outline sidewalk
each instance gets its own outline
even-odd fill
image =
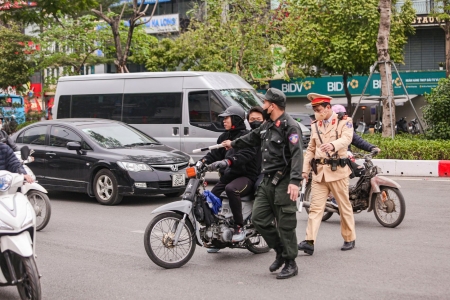
[[[450,177],[450,160],[444,160],[441,161],[437,160],[405,160],[383,159],[373,159],[372,161],[374,165],[378,166],[382,169],[383,175],[403,176],[436,177]],[[364,161],[363,159],[359,159],[355,162],[362,165]]]

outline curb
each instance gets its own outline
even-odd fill
[[[379,166],[382,170],[382,175],[402,176],[415,177],[413,176],[424,177],[450,177],[450,160],[406,160],[384,159],[373,159],[372,161],[374,165]],[[357,164],[362,165],[364,161],[363,159],[359,159],[355,161]]]

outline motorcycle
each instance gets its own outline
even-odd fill
[[[374,125],[374,129],[375,133],[382,133],[383,128],[382,126],[382,122],[380,121],[376,121]]]
[[[40,277],[35,260],[36,234],[36,217],[33,207],[24,194],[16,191],[24,185],[24,176],[3,170],[0,173],[0,286],[8,286],[13,285],[17,286],[21,299],[41,299],[41,292]]]
[[[186,168],[186,175],[190,179],[181,200],[164,205],[154,210],[151,214],[157,214],[150,222],[145,230],[144,239],[145,250],[152,261],[159,266],[168,269],[181,267],[191,259],[197,245],[209,248],[235,248],[246,249],[256,254],[267,253],[270,249],[261,235],[257,232],[252,223],[251,217],[254,195],[241,197],[244,222],[244,227],[247,233],[246,238],[241,242],[232,242],[233,228],[234,223],[228,199],[225,192],[220,195],[222,206],[217,214],[213,214],[208,206],[204,193],[206,185],[205,174],[208,166],[202,165]]]
[[[406,120],[406,117],[402,117],[399,121],[396,122],[396,133],[409,133],[408,126],[408,124]]]
[[[417,118],[413,118],[409,124],[409,130],[411,134],[420,134],[420,127],[419,122]]]
[[[361,134],[365,134],[369,133],[369,126],[367,126],[365,122],[359,122],[358,125],[357,129],[356,127],[356,132]]]
[[[36,230],[39,231],[45,228],[49,222],[51,215],[51,204],[49,199],[47,190],[38,183],[34,174],[30,168],[26,164],[34,161],[34,157],[30,156],[34,153],[34,150],[29,150],[26,146],[21,148],[21,151],[16,151],[15,154],[18,159],[22,164],[23,168],[26,170],[27,174],[33,178],[34,182],[32,183],[25,182],[20,188],[21,193],[27,196],[35,211],[36,217]],[[13,193],[15,191],[10,191]],[[30,153],[27,155],[25,154]]]
[[[405,214],[405,201],[400,189],[400,185],[394,181],[386,177],[377,175],[382,173],[381,168],[373,164],[372,157],[377,154],[373,152],[365,155],[361,154],[354,155],[364,159],[364,169],[355,173],[361,175],[355,185],[349,187],[349,200],[352,205],[354,214],[360,213],[365,210],[368,212],[374,211],[375,218],[382,226],[392,228],[397,227],[403,221]],[[335,213],[339,214],[339,208],[331,204],[332,198],[331,194],[327,200],[322,221],[326,221]],[[305,193],[305,201],[303,205],[309,214],[309,210],[311,199],[311,177],[307,185]]]

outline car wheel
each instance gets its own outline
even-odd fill
[[[101,169],[95,176],[93,185],[94,191],[95,196],[98,202],[103,205],[115,205],[119,204],[122,200],[123,196],[118,194],[118,185],[117,180],[114,174],[110,170],[106,169]]]
[[[167,197],[178,197],[180,196],[185,192],[183,191],[179,192],[169,193],[163,194]]]

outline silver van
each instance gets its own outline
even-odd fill
[[[218,137],[224,129],[218,115],[231,105],[240,105],[247,112],[252,106],[263,105],[253,87],[240,77],[234,74],[214,72],[189,72],[154,72],[86,75],[61,77],[58,82],[53,110],[53,118],[57,119],[66,118],[102,118],[122,121],[157,139],[161,142],[172,147],[191,154],[193,149],[200,148],[215,144]],[[309,130],[300,123],[305,139],[309,140]],[[201,155],[192,155],[194,159],[200,159]]]

